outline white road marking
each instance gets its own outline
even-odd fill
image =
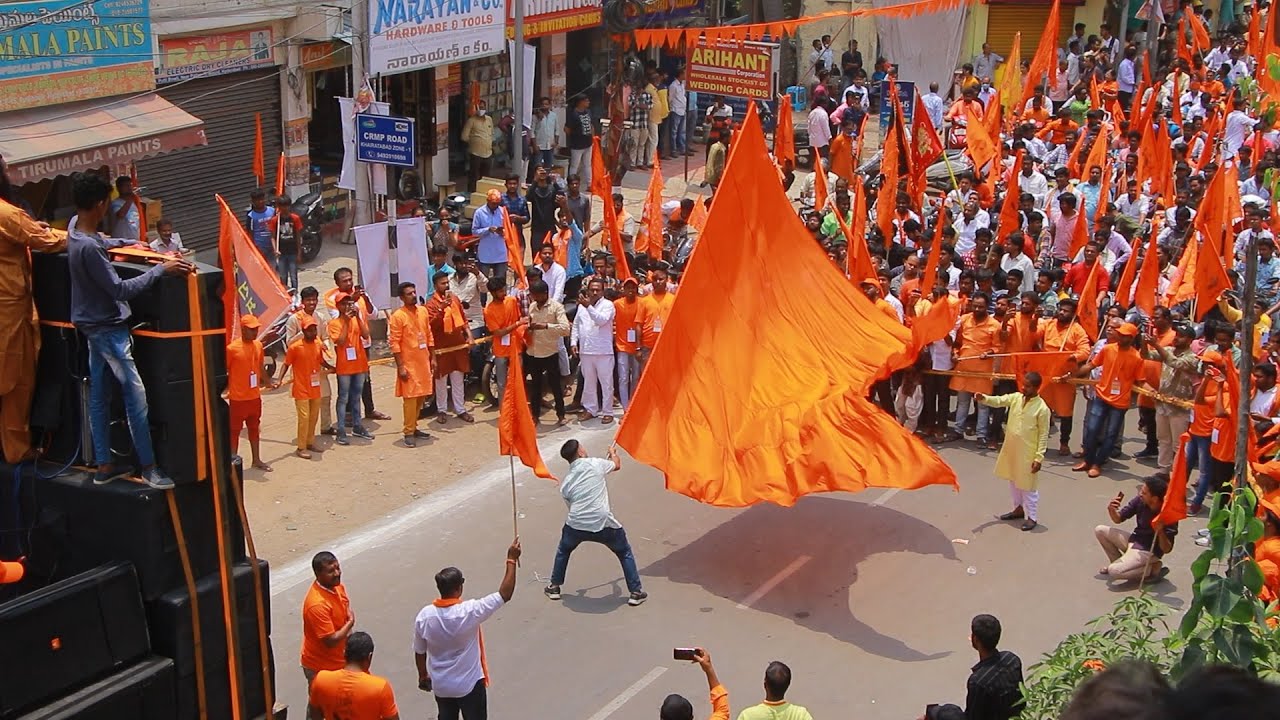
[[[748,608],[758,601],[791,575],[801,568],[804,564],[810,560],[811,556],[799,556],[790,564],[765,582],[735,607],[740,610]]]
[[[870,504],[873,506],[883,506],[897,494],[901,491],[901,488],[890,488]]]
[[[426,496],[400,510],[385,517],[383,521],[365,527],[324,545],[328,549],[344,561],[396,538],[415,527],[464,507],[473,499],[501,486],[510,486],[510,461],[502,461],[472,478],[463,478],[449,486]],[[301,558],[271,571],[271,593],[274,598],[303,582],[310,581],[314,576],[310,566],[310,557],[322,547],[303,554]],[[613,435],[613,427],[580,430],[578,436],[591,447],[595,447],[597,436]],[[558,437],[539,445],[544,458],[556,457],[556,449],[564,438]],[[529,472],[521,466],[516,472]]]
[[[652,683],[668,669],[662,666],[657,666],[623,691],[607,704],[589,718],[588,720],[605,720],[621,708],[636,695]]]

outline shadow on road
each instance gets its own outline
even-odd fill
[[[823,633],[875,655],[904,662],[928,661],[947,656],[950,652],[926,654],[882,633],[856,618],[857,608],[850,609],[849,592],[858,575],[858,564],[875,554],[905,552],[938,555],[949,560],[957,560],[951,541],[934,526],[890,508],[823,496],[808,496],[789,509],[767,504],[752,507],[642,570],[642,575],[664,577],[674,582],[697,585],[732,602],[749,604],[752,609],[791,619],[800,626]],[[793,572],[760,595],[781,571],[794,567]]]

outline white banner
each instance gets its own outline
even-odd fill
[[[387,175],[385,166],[381,164],[357,163],[356,156],[355,108],[352,98],[339,97],[341,126],[343,139],[343,162],[338,183],[339,188],[355,191],[355,175],[358,164],[361,170],[370,173],[372,192],[377,195],[385,195],[387,190],[386,185]],[[389,115],[389,104],[382,102],[372,102],[368,111],[370,114]]]
[[[438,2],[414,0],[369,0],[369,75],[390,75],[465,61],[497,54],[502,51],[505,32],[506,0],[472,0],[461,2]]]
[[[389,247],[387,221],[354,227],[361,280],[366,292],[377,307],[392,310],[400,305],[391,276],[396,275],[396,283],[411,282],[416,285],[419,296],[425,298],[430,291],[427,268],[429,263],[427,247],[425,217],[399,219],[396,224],[397,250],[393,255]]]
[[[533,95],[534,89],[534,77],[537,60],[537,46],[525,43],[524,48],[524,81],[522,87],[523,99],[523,114],[522,121],[525,126],[532,129],[533,117],[533,108],[537,100]],[[513,80],[512,88],[513,103],[514,105],[514,78],[516,78],[515,63],[515,44],[514,40],[507,40],[510,66],[510,76]]]

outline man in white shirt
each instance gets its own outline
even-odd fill
[[[981,53],[975,56],[973,60],[974,74],[981,82],[992,82],[995,77],[995,69],[1005,61],[1003,57],[992,52],[991,46],[987,43],[983,43]]]
[[[1001,260],[1001,270],[1006,273],[1015,268],[1022,272],[1022,280],[1020,288],[1021,292],[1034,291],[1037,274],[1033,260],[1023,252],[1023,234],[1017,230],[1009,234],[1005,241],[1005,254]]]
[[[1043,210],[1049,193],[1049,186],[1047,178],[1036,168],[1036,163],[1029,158],[1024,158],[1023,167],[1017,182],[1019,192],[1031,194],[1035,200],[1034,207],[1038,210]]]
[[[584,421],[599,416],[604,425],[612,423],[614,363],[613,327],[616,308],[613,303],[604,297],[604,281],[592,278],[586,285],[584,301],[580,303],[574,319],[570,340],[570,351],[580,357],[580,369],[583,386],[581,402],[583,409],[579,420]]]
[[[865,79],[860,76],[855,78],[853,84],[845,88],[841,96],[843,97],[852,91],[860,98],[860,105],[864,111],[869,110],[869,93],[865,85]],[[936,83],[930,87],[936,92]],[[934,127],[937,129],[940,125]]]
[[[646,601],[648,595],[643,590],[638,569],[624,529],[611,513],[606,480],[607,474],[618,471],[621,465],[615,448],[611,445],[606,459],[590,458],[578,440],[572,439],[564,443],[560,451],[561,457],[569,463],[569,472],[560,482],[560,492],[568,507],[568,512],[557,551],[549,584],[543,591],[550,600],[559,600],[571,553],[583,542],[593,542],[605,545],[619,558],[629,593],[628,605],[637,606]]]
[[[688,108],[688,93],[684,81],[684,68],[678,68],[667,88],[669,109],[668,125],[670,136],[668,146],[673,156],[685,155],[688,151],[686,136],[686,116]]]
[[[808,141],[811,148],[817,156],[824,158],[828,157],[828,146],[831,140],[831,128],[829,115],[824,107],[816,100],[807,118]]]
[[[1229,64],[1231,61],[1231,57],[1229,36],[1224,33],[1220,35],[1218,45],[1207,54],[1204,58],[1204,65],[1216,74],[1219,68],[1224,64]]]
[[[1120,214],[1136,222],[1141,221],[1148,211],[1149,205],[1149,198],[1139,192],[1140,188],[1136,184],[1130,186],[1125,194],[1116,201],[1116,208]]]
[[[179,234],[173,231],[172,221],[162,218],[157,224],[158,238],[150,243],[150,247],[153,252],[177,256],[181,256],[185,251]]]
[[[955,252],[962,255],[969,253],[975,247],[974,236],[979,228],[990,226],[989,214],[981,210],[976,199],[972,198],[965,202],[961,216],[952,224],[956,232]]]
[[[553,245],[549,243],[540,248],[539,253],[540,268],[543,274],[543,280],[548,285],[550,298],[558,303],[563,303],[566,280],[566,273],[565,268],[555,262]]]
[[[420,690],[434,693],[440,718],[472,720],[487,717],[487,669],[481,624],[512,599],[516,583],[517,563],[521,555],[520,541],[517,537],[507,550],[504,576],[498,591],[478,599],[463,600],[464,577],[457,567],[447,567],[434,576],[441,597],[419,611],[414,624],[413,646]]]
[[[1225,125],[1224,136],[1225,155],[1229,158],[1234,157],[1238,151],[1244,144],[1248,136],[1252,131],[1255,123],[1254,119],[1248,115],[1244,98],[1236,94],[1233,98],[1233,109],[1227,116]]]
[[[942,97],[938,94],[938,83],[934,82],[929,84],[929,92],[923,95],[921,99],[933,128],[936,132],[941,132],[943,124],[943,116],[945,109],[945,102]]]

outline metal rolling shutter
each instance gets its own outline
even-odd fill
[[[1015,33],[1021,32],[1021,57],[1025,60],[1034,56],[1039,39],[1049,15],[1051,4],[1033,5],[1019,3],[1015,4],[992,4],[988,6],[986,41],[997,55],[1008,57]],[[1059,45],[1063,46],[1073,28],[1075,7],[1064,4],[1060,7],[1059,28]]]
[[[273,187],[281,145],[280,85],[277,70],[260,70],[197,80],[158,90],[161,96],[204,121],[208,145],[164,155],[138,162],[139,181],[146,189],[146,196],[161,199],[163,215],[173,222],[185,245],[200,252],[203,259],[209,259],[218,242],[219,216],[214,194],[220,194],[237,214],[248,206],[250,193],[257,184],[252,172],[256,113],[261,113],[268,188]]]

